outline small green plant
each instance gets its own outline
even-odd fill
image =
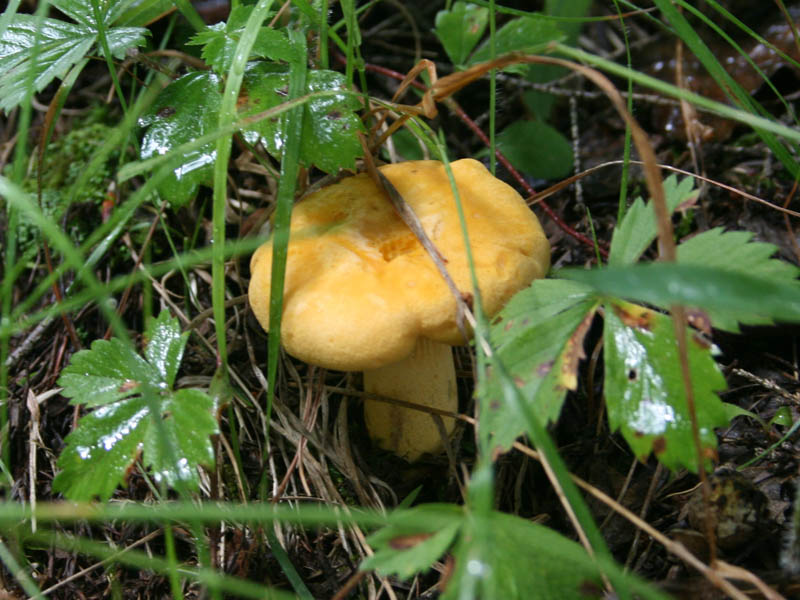
[[[212,467],[215,461],[210,436],[219,433],[217,421],[217,401],[200,389],[173,389],[189,333],[181,333],[177,319],[171,319],[166,310],[157,317],[146,330],[143,357],[136,353],[130,344],[116,338],[94,341],[90,349],[77,352],[59,378],[63,395],[72,399],[72,403],[95,409],[80,420],[78,427],[65,439],[67,444],[58,461],[61,470],[53,482],[53,488],[72,500],[108,499],[119,485],[124,482],[135,460],[141,453],[143,465],[149,469],[156,483],[181,490],[197,490],[199,482],[198,466]]]
[[[50,4],[73,20],[67,21],[37,15],[15,14],[4,30],[0,30],[0,109],[9,111],[23,102],[31,90],[40,91],[55,79],[75,78],[91,54],[104,54],[107,50],[112,54],[108,58],[123,59],[128,49],[144,45],[149,32],[146,28],[114,26],[116,22],[123,19],[130,2],[86,2],[82,0],[52,0]]]
[[[517,382],[528,404],[543,422],[557,420],[567,391],[577,389],[577,365],[584,356],[583,340],[598,310],[604,315],[605,395],[610,428],[620,431],[637,457],[644,458],[652,452],[666,467],[697,469],[698,456],[692,440],[691,421],[686,403],[672,318],[646,307],[625,302],[622,298],[642,300],[665,309],[677,301],[699,310],[695,317],[702,330],[689,330],[689,360],[704,457],[708,460],[717,444],[714,429],[728,424],[728,415],[717,393],[726,389],[725,381],[713,358],[716,348],[705,338],[702,329],[715,328],[738,332],[738,323],[755,324],[771,323],[773,319],[800,321],[800,287],[796,279],[800,270],[784,261],[770,258],[777,248],[767,243],[751,241],[752,234],[711,229],[678,246],[676,264],[636,264],[656,238],[655,212],[638,197],[615,230],[610,249],[608,266],[590,271],[563,270],[555,279],[534,282],[530,288],[518,294],[501,313],[492,328],[492,340],[499,358]],[[501,402],[500,381],[492,377],[480,394],[495,445],[506,450],[524,430],[521,420]],[[669,211],[690,204],[696,196],[690,179],[679,181],[673,175],[663,183]],[[702,286],[690,278],[697,267],[703,269]],[[722,298],[728,285],[735,285],[738,292]]]

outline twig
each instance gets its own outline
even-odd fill
[[[39,338],[43,335],[46,330],[54,320],[52,317],[48,317],[39,322],[36,326],[20,344],[8,356],[5,363],[7,367],[11,367],[29,351]]]

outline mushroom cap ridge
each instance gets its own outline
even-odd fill
[[[284,292],[284,310],[282,318],[282,342],[288,353],[306,362],[332,369],[350,371],[378,368],[409,356],[419,336],[454,345],[464,343],[456,324],[456,302],[430,257],[367,174],[360,174],[316,191],[293,208]],[[535,215],[513,188],[491,175],[482,164],[469,158],[450,163],[465,214],[475,267],[485,311],[491,316],[498,312],[513,294],[547,273],[550,261],[550,246]],[[472,291],[468,264],[456,205],[444,166],[440,161],[412,161],[382,166],[381,170],[416,213],[427,235],[445,258],[447,270],[460,291]],[[271,240],[259,247],[251,259],[250,304],[262,327],[268,328],[272,246]]]

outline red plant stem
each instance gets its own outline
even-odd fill
[[[561,229],[570,236],[590,247],[595,248],[594,241],[574,229],[561,219],[543,199],[537,203],[542,209],[555,223]],[[492,146],[487,135],[465,112],[455,100],[448,98],[445,103],[484,143],[488,147]],[[510,174],[522,187],[528,196],[533,196],[536,192],[525,179],[511,164],[498,148],[494,152],[498,160]],[[405,75],[390,69],[369,63],[365,63],[366,70],[391,77],[402,81]],[[425,86],[417,81],[412,81],[410,85],[425,92]],[[599,247],[599,251],[606,259],[609,253],[604,247]],[[337,53],[336,57],[343,62],[344,58]]]

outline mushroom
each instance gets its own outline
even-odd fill
[[[293,207],[285,282],[281,342],[289,354],[310,364],[343,371],[364,371],[364,388],[370,393],[454,413],[458,410],[455,372],[451,346],[466,343],[456,323],[457,303],[426,251],[367,174],[358,174],[314,192]],[[547,273],[550,259],[550,246],[535,215],[515,190],[490,174],[482,164],[469,158],[451,162],[467,225],[484,310],[490,317],[500,310],[513,294]],[[438,161],[409,161],[380,168],[418,217],[426,233],[445,260],[451,278],[461,292],[473,290],[456,203],[443,164]],[[430,414],[385,402],[365,402],[365,421],[371,436],[379,445],[410,461],[442,449],[441,431]],[[269,240],[252,255],[249,301],[262,327],[268,329],[272,247]],[[443,417],[446,432],[453,432],[454,418]]]

